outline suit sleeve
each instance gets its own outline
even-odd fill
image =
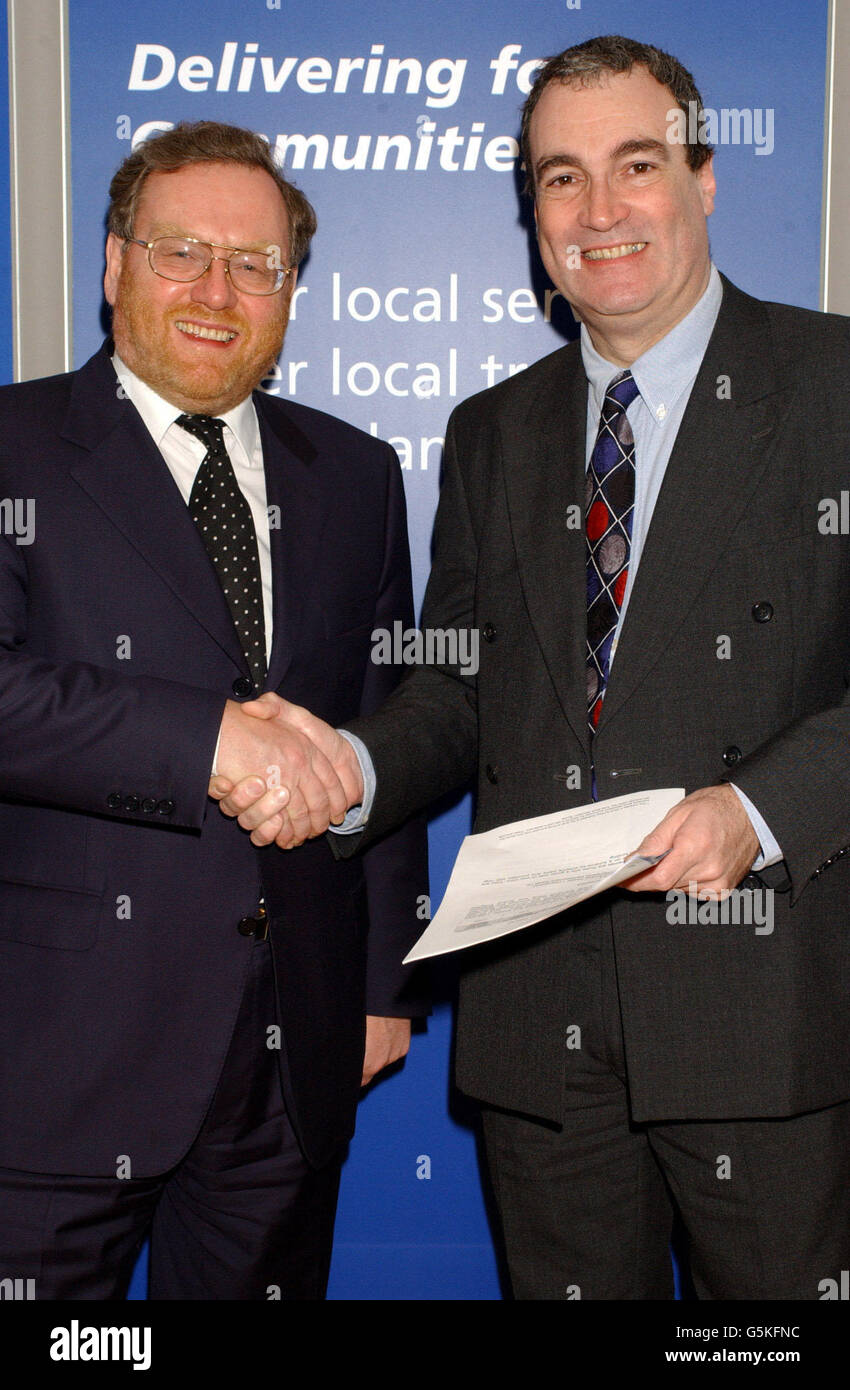
[[[416,1017],[428,1012],[423,970],[401,966],[402,959],[424,929],[425,922],[417,916],[418,903],[428,894],[427,832],[424,817],[416,817],[394,833],[385,836],[364,855],[369,917],[369,938],[367,972],[367,1012],[374,1015]],[[385,554],[373,626],[392,631],[394,622],[401,621],[407,629],[414,622],[404,488],[397,459],[393,456],[389,471],[385,533]],[[368,661],[359,709],[361,716],[370,716],[382,703],[398,682],[399,668]],[[332,845],[340,838],[331,836]]]
[[[850,745],[850,692],[838,706],[803,717],[774,736],[753,752],[734,770],[734,781],[758,808],[781,847],[791,881],[792,902],[796,901],[808,881],[827,860],[850,844],[850,776],[848,760]]]
[[[362,843],[368,844],[441,796],[466,786],[475,773],[477,746],[476,677],[457,665],[420,665],[408,671],[396,690],[375,714],[366,709],[363,716],[345,725],[364,741],[374,762],[377,782],[375,800]],[[422,631],[445,632],[473,628],[477,544],[460,467],[455,415],[447,429],[443,484],[435,524],[433,565],[423,606]],[[343,843],[341,853],[353,851]]]
[[[792,465],[799,470],[799,498],[812,539],[788,581],[797,615],[789,663],[793,662],[795,718],[746,755],[728,776],[754,804],[779,844],[791,881],[791,902],[796,901],[818,870],[842,855],[850,844],[850,633],[847,616],[850,593],[850,540],[845,533],[822,533],[818,524],[823,500],[840,498],[847,486],[847,414],[842,390],[850,354],[850,321],[830,315],[806,316],[793,366],[803,422]],[[782,309],[786,329],[796,326],[798,311]]]
[[[0,785],[4,797],[50,804],[58,807],[151,822],[151,815],[127,807],[127,797],[155,799],[162,809],[156,819],[173,826],[200,828],[207,810],[207,784],[223,709],[222,696],[178,682],[119,674],[82,661],[57,662],[26,653],[28,578],[24,549],[10,535],[0,535]]]

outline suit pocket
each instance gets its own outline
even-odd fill
[[[747,515],[746,524],[742,523],[731,535],[723,554],[757,554],[769,556],[798,541],[818,534],[816,524],[817,518],[812,516],[811,504],[800,504],[785,515],[775,514],[768,508],[755,526],[751,515]]]
[[[82,890],[48,886],[3,878],[0,882],[0,939],[54,949],[85,950],[95,943],[98,933],[98,921],[102,898],[100,894]]]

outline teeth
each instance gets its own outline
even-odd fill
[[[586,259],[593,260],[608,260],[630,255],[643,249],[647,243],[639,242],[612,247],[598,248],[586,251],[583,254]]]
[[[178,321],[176,325],[181,331],[195,337],[223,342],[228,342],[234,339],[237,335],[235,331],[224,329],[219,329],[209,326],[203,326],[182,321]]]

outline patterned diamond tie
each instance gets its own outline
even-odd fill
[[[634,437],[625,410],[638,394],[638,389],[628,369],[613,379],[608,386],[602,406],[598,434],[589,464],[586,483],[587,679],[587,711],[591,736],[596,728],[608,679],[612,645],[626,588],[630,555],[635,489]]]
[[[224,442],[222,421],[208,415],[183,415],[178,417],[176,423],[200,440],[207,451],[196,476],[189,500],[189,509],[218,575],[257,693],[262,691],[267,673],[263,597],[257,538],[250,506],[239,486]]]

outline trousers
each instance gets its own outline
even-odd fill
[[[257,940],[252,950],[241,1003],[219,1081],[200,1131],[185,1157],[168,1173],[134,1180],[129,1156],[130,1176],[77,1177],[0,1169],[0,1279],[33,1279],[36,1299],[124,1299],[142,1243],[150,1236],[149,1298],[167,1300],[323,1299],[327,1287],[341,1160],[316,1171],[304,1160],[283,1101],[277,1050],[267,1045],[276,1010],[270,942]]]
[[[694,1290],[700,1299],[819,1299],[821,1283],[850,1267],[850,1102],[791,1117],[634,1124],[629,1113],[628,1070],[621,1024],[612,931],[598,922],[573,928],[566,985],[577,1046],[565,1048],[565,1109],[563,1126],[490,1107],[481,1112],[485,1147],[515,1299],[663,1300],[675,1297],[670,1241],[675,1214],[681,1218]]]

